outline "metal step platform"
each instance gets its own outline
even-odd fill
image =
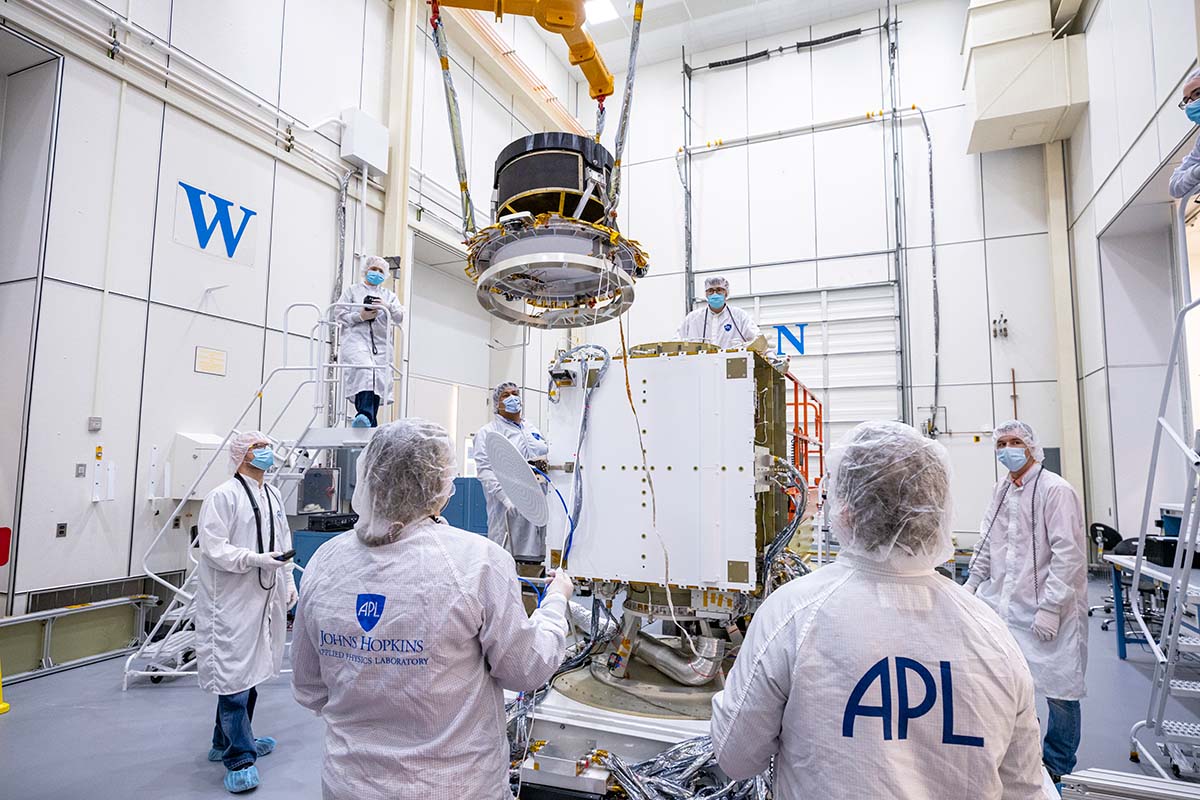
[[[1063,800],[1200,800],[1200,784],[1191,784],[1134,774],[1098,769],[1090,769],[1062,777]]]
[[[296,448],[317,449],[358,448],[365,447],[378,428],[332,427],[334,428],[314,427],[305,431],[296,443]]]

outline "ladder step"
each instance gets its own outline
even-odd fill
[[[1200,697],[1200,681],[1179,680],[1177,679],[1170,682],[1170,692],[1172,696],[1181,697]]]
[[[173,657],[181,653],[185,650],[194,648],[196,639],[195,631],[188,630],[174,633],[156,642],[150,642],[143,649],[140,655],[144,657],[153,658]]]
[[[336,428],[312,428],[306,431],[297,442],[297,447],[314,449],[325,448],[364,448],[378,428],[334,427]]]
[[[1196,653],[1200,653],[1200,636],[1184,635],[1178,636],[1178,648],[1180,652]]]
[[[1187,722],[1176,720],[1162,720],[1161,729],[1166,741],[1196,744],[1200,744],[1200,723]]]

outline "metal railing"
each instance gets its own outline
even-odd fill
[[[32,678],[120,656],[140,646],[145,639],[145,620],[147,607],[158,603],[158,596],[141,594],[15,616],[0,618],[0,629],[42,621],[40,665],[35,669],[3,676],[3,685],[8,685]],[[64,617],[131,604],[135,610],[134,638],[130,645],[116,650],[59,663],[53,662],[52,649],[54,623]]]

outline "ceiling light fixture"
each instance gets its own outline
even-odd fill
[[[589,24],[598,24],[618,19],[619,15],[611,0],[588,0],[584,3],[586,20]]]

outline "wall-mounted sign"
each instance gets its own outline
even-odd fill
[[[174,241],[220,258],[252,266],[256,255],[256,237],[258,225],[253,222],[257,212],[239,204],[234,212],[234,202],[180,180],[178,184],[174,233]]]
[[[803,355],[805,351],[805,329],[809,323],[797,323],[789,325],[778,325],[774,326],[777,333],[777,355],[790,355],[794,354]],[[790,350],[785,350],[785,342],[790,345]]]
[[[196,373],[220,376],[226,376],[227,358],[227,351],[198,346],[195,348],[194,363],[194,369]]]

